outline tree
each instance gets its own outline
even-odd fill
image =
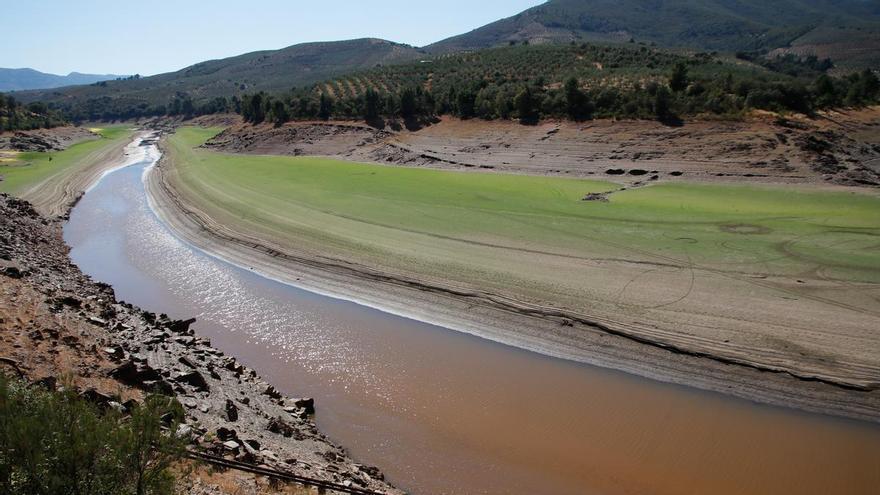
[[[654,99],[653,109],[656,117],[660,120],[666,120],[671,117],[670,106],[670,94],[668,88],[660,86],[657,90]]]
[[[470,90],[464,90],[459,92],[456,99],[456,107],[458,116],[464,119],[475,117],[476,93]]]
[[[404,88],[400,95],[400,114],[405,119],[410,119],[416,116],[418,109],[418,105],[416,93],[412,88]]]
[[[368,88],[364,97],[364,119],[368,122],[378,119],[380,114],[380,95],[372,88]]]
[[[518,93],[514,99],[514,105],[517,110],[519,119],[523,122],[530,122],[538,119],[537,104],[536,100],[529,86],[526,86]]]
[[[333,113],[333,109],[334,105],[333,99],[322,92],[320,95],[319,104],[319,108],[318,115],[320,119],[325,120],[329,120]]]
[[[566,112],[572,120],[580,120],[588,118],[592,112],[592,107],[586,94],[580,89],[578,80],[573,77],[566,81],[564,89],[566,104]]]
[[[290,117],[287,109],[287,105],[281,100],[275,100],[272,105],[273,121],[276,126],[279,126],[286,122],[290,120]]]
[[[816,94],[816,102],[819,107],[830,107],[838,103],[838,97],[835,85],[832,78],[826,74],[821,74],[814,83],[814,90]]]
[[[687,88],[688,84],[688,70],[685,64],[680,62],[681,63],[676,64],[670,77],[669,86],[674,92],[680,92]]]

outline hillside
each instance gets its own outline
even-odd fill
[[[229,98],[246,92],[261,91],[276,92],[326,79],[349,71],[415,59],[421,54],[410,46],[377,39],[359,39],[345,41],[298,44],[278,50],[259,51],[228,58],[199,63],[172,73],[120,81],[108,81],[86,86],[73,87],[56,90],[18,93],[16,97],[25,102],[40,100],[55,105],[75,119],[89,119],[131,117],[172,113],[187,113],[187,106],[204,104],[214,98],[221,97]]]
[[[579,121],[596,117],[623,118],[657,118],[674,122],[679,117],[707,114],[741,117],[750,109],[805,113],[841,105],[858,106],[874,103],[880,92],[880,81],[869,70],[839,78],[828,77],[826,62],[789,56],[770,61],[760,58],[748,59],[708,53],[686,54],[659,48],[629,44],[556,43],[524,46],[517,45],[440,56],[352,73],[291,92],[269,95],[258,93],[242,97],[241,114],[252,123],[322,118],[364,119],[373,124],[381,118],[404,119],[408,126],[438,115],[452,115],[463,118],[538,120],[542,118],[570,118]]]
[[[737,51],[768,50],[787,46],[792,40],[810,36],[812,43],[826,47],[853,37],[857,49],[865,42],[864,31],[880,32],[880,3],[864,0],[777,0],[770,2],[758,0],[552,0],[544,4],[527,10],[512,17],[500,20],[470,32],[444,40],[426,47],[431,53],[447,53],[485,48],[520,41],[538,42],[579,40],[626,41],[632,38],[669,47],[689,47],[704,50]],[[850,59],[850,42],[825,55],[845,62]],[[866,60],[860,56],[861,65],[880,62],[880,56],[874,55]],[[872,42],[875,54],[880,46],[875,37]]]
[[[91,84],[96,82],[116,79],[123,76],[108,74],[101,75],[72,72],[65,76],[40,72],[29,68],[14,69],[8,68],[0,68],[0,91],[14,91],[38,89],[47,89],[75,85]]]

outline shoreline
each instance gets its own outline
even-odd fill
[[[0,223],[0,230],[9,231],[15,244],[0,243],[0,285],[13,305],[0,304],[0,313],[23,311],[28,315],[15,318],[0,318],[0,325],[13,325],[6,333],[10,338],[26,338],[4,353],[28,382],[61,383],[61,376],[69,376],[76,388],[104,407],[108,401],[130,399],[138,402],[151,391],[169,394],[182,402],[187,416],[182,433],[201,451],[326,482],[390,494],[405,493],[388,482],[379,468],[358,463],[339,445],[324,435],[315,424],[313,399],[288,396],[232,356],[225,354],[188,327],[196,320],[173,320],[118,300],[113,288],[82,273],[69,257],[70,248],[63,239],[63,226],[78,201],[108,174],[155,157],[143,143],[158,135],[154,130],[139,130],[121,145],[102,150],[100,159],[66,174],[46,179],[63,185],[44,197],[42,212],[25,200],[0,195],[0,209],[9,210]],[[38,320],[44,333],[19,333],[16,321]],[[217,475],[228,480],[258,480],[258,474],[243,479],[236,470]],[[213,480],[181,480],[183,490],[191,483],[212,485]],[[248,481],[258,486],[267,485],[264,481]],[[258,493],[273,493],[268,487]]]
[[[610,320],[531,304],[499,295],[396,276],[344,261],[305,256],[255,238],[244,237],[226,226],[216,225],[176,194],[168,176],[168,161],[164,155],[146,174],[145,183],[152,210],[181,240],[211,256],[274,280],[319,294],[350,301],[385,312],[463,332],[496,342],[549,356],[617,370],[655,380],[703,389],[762,403],[880,423],[880,392],[869,383],[842,380],[818,374],[802,374],[792,370],[698,351],[656,340],[639,333],[639,328]]]
[[[92,188],[105,176],[114,171],[136,163],[146,157],[146,150],[141,147],[141,142],[155,131],[138,130],[133,132],[131,138],[99,150],[82,160],[89,165],[77,169],[65,170],[53,175],[23,191],[19,196],[31,203],[38,212],[46,217],[65,219],[82,196]]]

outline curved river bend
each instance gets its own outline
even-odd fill
[[[142,180],[159,153],[149,145],[146,160],[107,175],[77,204],[64,231],[74,262],[95,279],[112,285],[120,299],[178,318],[197,316],[196,330],[222,350],[237,357],[290,396],[307,395],[316,397],[318,427],[364,462],[380,466],[394,483],[415,493],[560,494],[709,494],[876,494],[880,483],[880,426],[778,409],[538,355],[281,284],[207,255],[181,242],[151,211]]]

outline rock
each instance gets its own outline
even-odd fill
[[[8,266],[0,270],[0,274],[4,275],[10,278],[19,279],[23,278],[26,274],[26,272],[14,266]]]
[[[222,441],[230,440],[237,438],[237,433],[235,430],[223,427],[219,427],[216,432],[218,438]]]
[[[266,429],[271,432],[277,434],[283,435],[285,437],[292,437],[295,431],[294,427],[280,418],[272,418],[267,425]]]
[[[299,408],[305,409],[307,413],[311,414],[315,414],[315,406],[313,398],[295,398],[291,400],[293,405]]]
[[[101,318],[93,316],[91,316],[86,320],[93,324],[98,326],[105,327],[109,324],[107,321]]]
[[[183,356],[178,359],[178,361],[182,364],[183,364],[188,367],[194,369],[198,368],[197,367],[191,360],[184,356]]]
[[[118,361],[124,358],[124,352],[122,348],[116,347],[108,347],[103,349],[106,354],[112,359],[110,360]]]
[[[189,439],[192,437],[192,426],[182,423],[178,427],[174,435],[178,438]]]
[[[179,320],[173,321],[167,326],[171,331],[177,333],[183,333],[185,334],[190,332],[190,326],[197,321],[194,317],[186,320]]]
[[[159,381],[164,381],[161,375],[155,370],[145,363],[137,363],[130,360],[111,371],[110,376],[125,384],[132,386],[143,387],[149,384],[152,385]]]
[[[188,384],[193,387],[198,391],[206,392],[210,390],[210,388],[204,377],[197,371],[193,371],[177,375],[174,379],[175,382]]]
[[[228,399],[227,398],[225,406],[225,411],[228,421],[232,422],[236,422],[238,419],[238,409],[232,400]]]
[[[228,440],[230,441],[223,442],[223,446],[228,450],[237,452],[238,451],[240,447],[239,443],[233,440]]]
[[[111,397],[99,392],[93,388],[89,388],[78,395],[84,399],[94,404],[101,406],[105,406],[114,399]]]
[[[263,394],[277,400],[282,398],[282,394],[276,390],[273,386],[269,385],[264,391]]]

